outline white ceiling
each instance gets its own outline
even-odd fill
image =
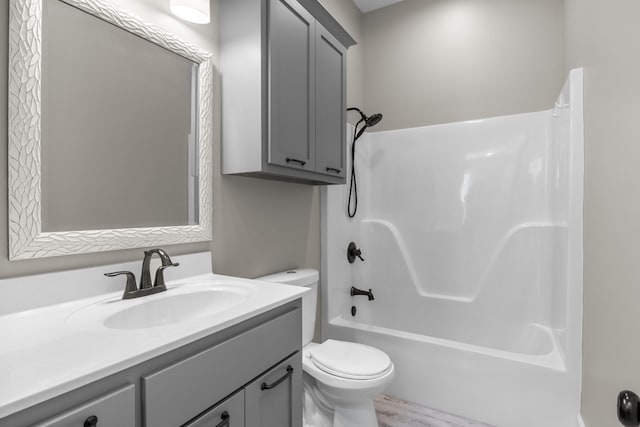
[[[380,8],[396,3],[403,0],[354,0],[355,3],[363,13],[364,13]]]

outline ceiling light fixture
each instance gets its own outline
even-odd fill
[[[170,8],[171,12],[180,18],[193,23],[200,24],[206,24],[210,22],[210,4],[209,0],[170,0]]]

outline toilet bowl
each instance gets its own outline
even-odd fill
[[[302,298],[302,319],[303,323],[302,352],[304,391],[304,427],[378,427],[373,401],[373,397],[383,392],[394,377],[394,366],[387,354],[376,348],[363,344],[329,339],[321,343],[311,342],[314,333],[317,304],[317,290],[319,275],[315,269],[299,269],[257,278],[261,280],[308,287],[313,291]]]

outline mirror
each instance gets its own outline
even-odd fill
[[[10,259],[21,259],[211,240],[211,55],[105,2],[80,0],[10,0],[9,72],[9,229]]]

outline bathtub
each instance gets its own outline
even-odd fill
[[[359,342],[380,348],[392,358],[397,374],[386,394],[499,427],[574,427],[580,424],[582,280],[582,71],[574,69],[551,110],[484,120],[365,134],[358,142],[356,157],[360,193],[358,214],[352,219],[346,218],[347,185],[322,189],[321,337]],[[361,248],[365,262],[348,263],[346,254],[350,240]],[[372,290],[376,300],[350,296],[350,286]]]
[[[539,268],[547,249],[558,243],[558,236],[567,236],[566,226],[555,224],[523,224],[512,229],[502,243],[474,294],[463,297],[430,293],[416,283],[398,235],[391,224],[377,220],[362,220],[360,233],[365,251],[365,263],[349,267],[359,273],[353,275],[354,284],[373,289],[376,300],[350,297],[346,286],[334,290],[332,297],[342,294],[327,313],[332,315],[324,330],[327,337],[363,343],[380,348],[390,356],[396,367],[396,376],[386,394],[500,427],[574,427],[577,413],[576,383],[577,373],[569,371],[566,358],[567,346],[566,328],[553,329],[550,325],[552,292],[542,283],[554,272]],[[351,311],[352,307],[357,309],[354,317]],[[375,269],[382,264],[385,269]]]
[[[541,331],[550,346],[549,352],[542,354],[524,354],[495,349],[351,321],[343,316],[331,320],[328,332],[331,337],[372,345],[386,352],[392,359],[396,368],[396,377],[386,394],[423,404],[439,410],[502,427],[571,427],[576,425],[575,390],[571,383],[566,381],[568,373],[558,346],[550,331]]]

